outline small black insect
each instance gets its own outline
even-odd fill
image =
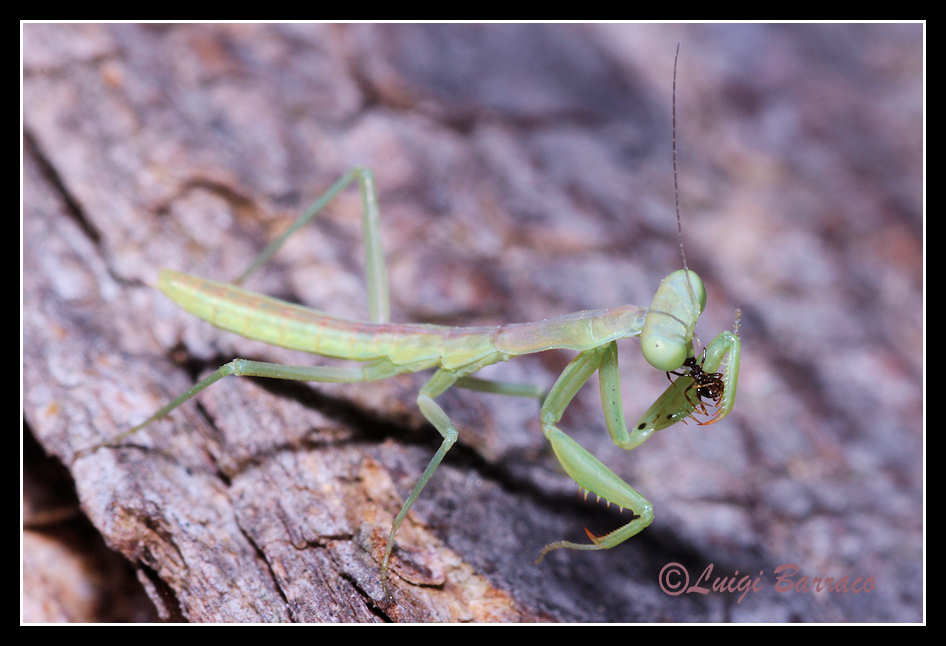
[[[709,415],[703,400],[704,398],[713,400],[714,405],[718,407],[725,389],[725,384],[723,380],[723,374],[719,372],[704,372],[702,366],[705,360],[705,347],[699,364],[695,357],[689,357],[683,362],[683,367],[687,368],[689,372],[667,372],[668,381],[674,382],[670,377],[671,374],[681,377],[686,375],[694,380],[684,391],[684,395],[689,403],[693,405],[694,409],[699,408],[703,415]],[[708,420],[697,423],[701,425],[708,425],[718,421],[715,415]],[[696,388],[697,401],[694,402],[689,393]]]

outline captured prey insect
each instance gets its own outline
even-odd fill
[[[553,549],[599,550],[614,547],[646,528],[654,520],[650,502],[557,426],[572,398],[597,370],[606,425],[613,440],[621,449],[635,449],[654,432],[692,415],[705,395],[715,400],[717,408],[713,421],[720,421],[733,409],[739,366],[740,341],[736,332],[724,331],[707,346],[698,371],[693,352],[694,329],[707,299],[701,278],[685,266],[661,281],[650,307],[631,305],[574,313],[538,322],[474,327],[390,323],[387,275],[381,241],[379,209],[372,172],[358,166],[340,178],[259,255],[231,285],[165,269],[160,272],[158,288],[182,308],[220,328],[282,347],[361,363],[353,366],[292,366],[237,358],[222,366],[136,426],[94,449],[114,445],[164,416],[218,380],[231,375],[320,382],[366,382],[431,369],[435,370],[415,399],[421,412],[442,437],[442,442],[393,520],[381,563],[381,577],[384,581],[400,525],[458,436],[457,428],[435,399],[452,387],[540,399],[541,428],[562,468],[583,489],[633,512],[631,521],[601,537],[590,534],[592,543],[554,542],[542,548],[539,559]],[[343,319],[245,290],[238,285],[275,254],[289,236],[319,213],[340,192],[357,180],[362,197],[366,276],[370,322]],[[617,340],[640,335],[644,356],[653,367],[666,372],[684,369],[635,426],[628,430],[621,401]],[[550,349],[564,349],[578,352],[547,392],[535,386],[477,378],[474,373],[491,364]],[[706,385],[697,378],[718,369],[726,359],[725,377]],[[676,187],[676,148],[674,136],[674,175]]]

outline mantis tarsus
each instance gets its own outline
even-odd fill
[[[739,366],[740,341],[736,331],[723,331],[705,348],[698,370],[693,348],[694,329],[707,299],[701,278],[685,266],[663,279],[649,308],[632,305],[575,313],[534,323],[464,328],[435,325],[390,323],[387,277],[381,242],[379,211],[372,173],[358,166],[341,177],[282,234],[269,245],[232,284],[220,283],[169,270],[161,270],[158,288],[182,308],[220,328],[286,348],[361,362],[355,367],[282,365],[237,358],[226,364],[131,429],[97,447],[112,446],[160,418],[225,376],[249,376],[320,382],[365,382],[423,370],[436,369],[417,396],[418,409],[442,436],[442,442],[393,521],[381,564],[381,579],[385,579],[397,529],[459,434],[435,399],[451,387],[540,399],[541,427],[563,469],[583,489],[633,512],[632,520],[602,537],[588,533],[591,543],[555,542],[543,547],[538,558],[555,549],[597,550],[612,548],[646,528],[654,520],[650,502],[557,426],[569,402],[597,370],[606,425],[615,444],[629,450],[638,447],[654,432],[693,415],[697,407],[706,412],[700,398],[708,393],[718,406],[715,415],[703,424],[719,421],[733,409]],[[288,237],[319,213],[331,199],[356,180],[363,198],[363,222],[370,323],[341,319],[242,289],[238,285],[274,255]],[[621,398],[616,340],[639,335],[646,360],[661,371],[684,370],[631,429],[626,426]],[[472,375],[487,365],[550,349],[566,349],[578,352],[547,392],[533,386],[477,378]],[[716,371],[726,360],[726,366],[721,388],[706,390],[691,377]],[[676,185],[676,147],[674,134],[674,177]]]

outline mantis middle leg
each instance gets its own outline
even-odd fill
[[[530,384],[492,380],[475,377],[464,377],[457,380],[455,387],[475,391],[512,396],[542,399],[546,394],[545,390],[537,386]]]
[[[395,518],[387,542],[381,568],[381,580],[386,580],[386,573],[393,548],[395,535],[407,514],[449,450],[457,440],[458,434],[456,427],[445,412],[434,400],[452,386],[516,396],[541,397],[542,391],[532,386],[475,378],[468,376],[485,366],[495,362],[495,357],[489,356],[479,361],[452,369],[440,368],[421,389],[417,397],[417,405],[423,415],[435,428],[439,432],[443,439],[440,447],[431,459]]]
[[[430,461],[394,520],[387,541],[381,568],[381,579],[384,581],[394,544],[394,538],[405,517],[447,453],[456,441],[458,434],[454,424],[440,406],[433,400],[456,382],[458,377],[455,372],[440,368],[421,389],[417,398],[417,404],[424,417],[433,425],[443,438],[441,445]]]

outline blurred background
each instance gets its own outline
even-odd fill
[[[24,24],[23,31],[23,621],[923,621],[924,426],[923,422],[924,26],[920,24],[260,25]],[[395,321],[491,326],[628,303],[647,305],[662,277],[680,266],[671,165],[671,84],[678,41],[677,138],[683,235],[688,262],[705,280],[709,301],[697,332],[706,343],[741,314],[742,365],[735,411],[719,425],[667,428],[631,454],[610,443],[594,379],[576,398],[561,426],[655,504],[655,524],[620,547],[601,553],[554,552],[538,567],[532,562],[544,543],[610,531],[629,517],[582,499],[541,436],[536,402],[461,391],[440,398],[461,435],[399,536],[393,600],[383,597],[376,564],[391,518],[440,441],[413,405],[424,375],[370,384],[336,385],[227,380],[119,448],[77,457],[77,451],[125,430],[202,376],[235,356],[297,364],[328,363],[221,332],[175,308],[152,287],[162,266],[221,280],[231,280],[305,206],[355,163],[372,168],[378,186]],[[246,287],[345,317],[366,319],[358,191],[350,189],[291,241]],[[630,339],[620,344],[624,405],[632,423],[667,385]],[[714,576],[759,576],[757,592],[667,595],[657,577],[668,562],[685,566],[692,582],[712,563]],[[491,367],[482,375],[550,386],[571,355],[555,351]],[[870,591],[778,591],[774,569],[796,563],[797,577],[873,578]]]

